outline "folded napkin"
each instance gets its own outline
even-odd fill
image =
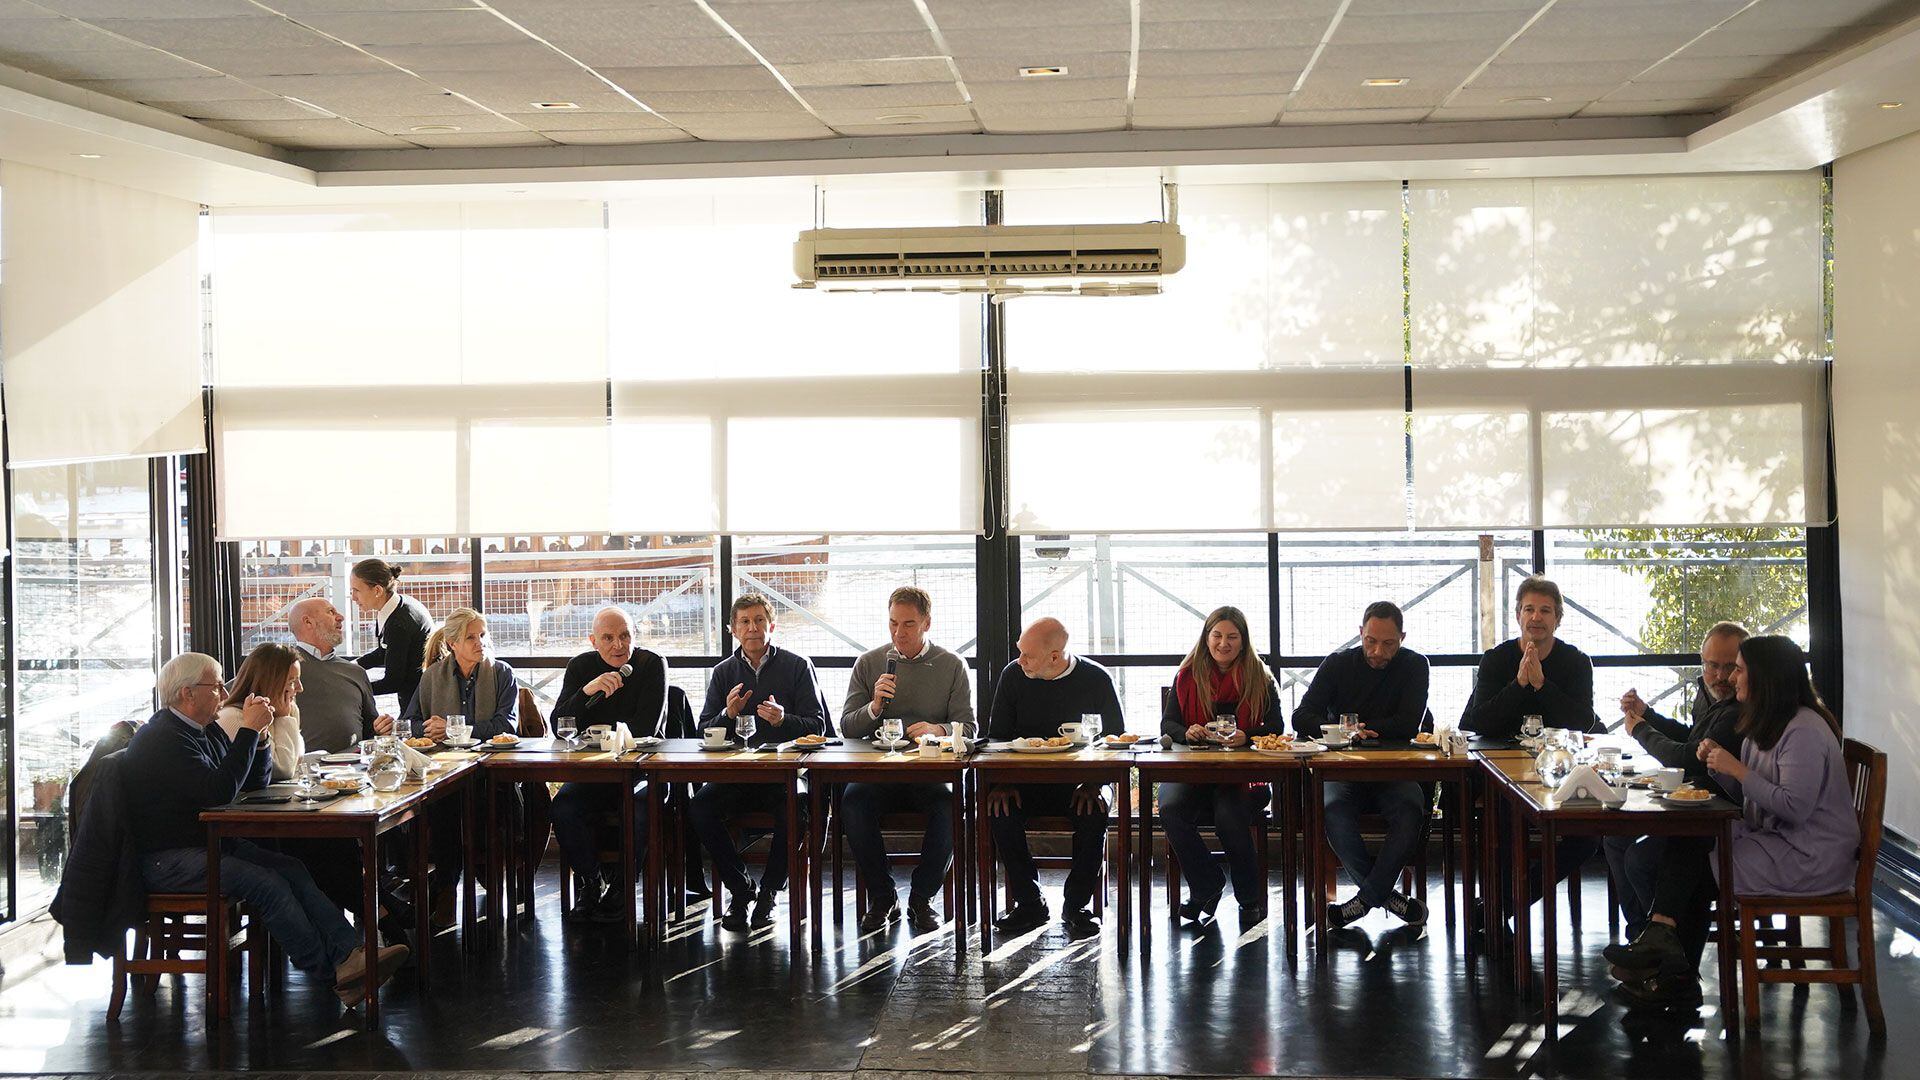
[[[1616,787],[1608,783],[1592,766],[1583,765],[1574,769],[1554,792],[1555,799],[1563,803],[1578,799],[1589,799],[1597,801],[1608,808],[1616,808],[1625,802],[1627,794],[1626,787]]]
[[[414,748],[406,746],[404,742],[399,742],[398,746],[401,758],[411,776],[424,776],[432,760]]]

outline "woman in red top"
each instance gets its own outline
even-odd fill
[[[1239,609],[1226,605],[1206,618],[1199,640],[1179,668],[1164,707],[1162,730],[1174,743],[1244,747],[1250,736],[1283,733],[1284,721],[1274,678],[1251,646],[1247,620]],[[1184,874],[1190,897],[1180,910],[1180,916],[1202,924],[1211,919],[1228,880],[1199,834],[1199,825],[1211,823],[1227,860],[1244,931],[1266,918],[1266,883],[1260,879],[1252,832],[1255,815],[1272,797],[1269,785],[1163,783],[1159,792],[1161,823]],[[1223,740],[1208,730],[1208,724],[1231,714],[1235,729]]]

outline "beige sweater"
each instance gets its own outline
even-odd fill
[[[262,743],[271,750],[271,774],[274,781],[292,780],[299,760],[305,754],[305,746],[300,727],[297,703],[288,714],[275,716],[262,738]],[[225,706],[218,711],[216,721],[231,740],[240,729],[242,710],[235,706]]]

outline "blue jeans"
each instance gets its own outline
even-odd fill
[[[1425,786],[1415,781],[1373,782],[1327,782],[1322,786],[1326,840],[1339,857],[1349,878],[1356,884],[1360,899],[1372,908],[1383,907],[1397,886],[1400,876],[1425,838],[1432,800]],[[1372,856],[1361,836],[1360,814],[1374,812],[1386,819],[1386,836],[1378,857]]]
[[[919,862],[912,877],[910,898],[928,901],[941,890],[953,857],[951,787],[943,784],[878,783],[855,782],[847,785],[842,797],[845,836],[865,886],[873,894],[895,895],[880,823],[886,814],[914,812],[927,815]],[[873,900],[870,905],[884,911],[885,901]]]
[[[303,862],[290,856],[266,850],[244,839],[224,840],[220,865],[222,895],[246,902],[299,969],[329,976],[361,942],[337,906],[315,884]],[[149,890],[184,893],[206,891],[207,854],[205,848],[178,848],[151,852],[141,857],[142,876]]]
[[[1228,880],[1199,833],[1199,826],[1211,822],[1229,866],[1236,899],[1242,906],[1266,906],[1266,885],[1260,878],[1252,833],[1255,811],[1266,806],[1272,794],[1269,785],[1255,785],[1250,792],[1246,784],[1201,784],[1165,783],[1159,784],[1159,809],[1162,828],[1179,862],[1194,903],[1210,912],[1216,906]]]

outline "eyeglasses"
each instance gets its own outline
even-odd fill
[[[192,689],[213,688],[217,690],[224,690],[225,686],[224,682],[203,682],[201,683],[191,684],[188,689]]]

